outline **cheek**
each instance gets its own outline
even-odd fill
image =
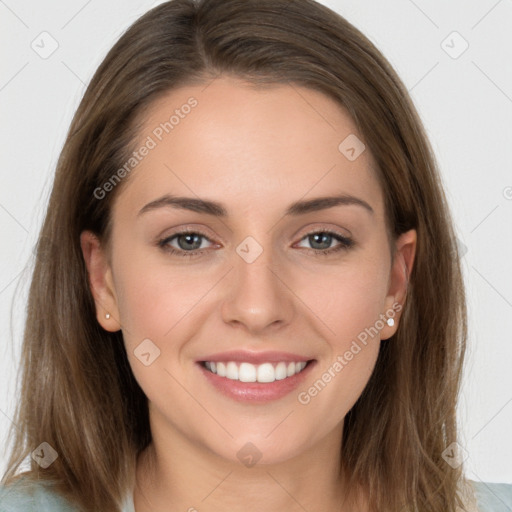
[[[307,279],[301,278],[297,285],[300,290],[299,295],[307,298],[306,303],[324,324],[327,328],[325,332],[333,348],[342,349],[366,329],[375,325],[384,308],[387,291],[388,275],[386,271],[386,262],[361,258],[357,262],[344,264],[335,269],[312,276]]]
[[[128,338],[147,338],[162,339],[192,310],[198,305],[202,296],[206,294],[211,287],[212,276],[205,273],[193,272],[184,265],[172,267],[163,265],[148,258],[146,253],[137,254],[134,250],[128,258],[120,258],[118,262],[118,271],[116,275],[116,288],[121,321],[124,331],[128,334]]]
[[[179,331],[194,317],[194,310],[198,307],[197,314],[201,312],[201,303],[223,275],[223,269],[212,270],[210,266],[192,265],[163,265],[161,260],[156,261],[145,252],[125,251],[126,256],[119,255],[116,261],[116,288],[120,318],[126,341],[134,346],[146,338],[157,340],[167,339],[173,329],[180,323]],[[350,342],[375,324],[383,310],[387,281],[386,262],[361,255],[336,265],[301,268],[292,266],[283,271],[283,277],[290,287],[311,312],[309,319],[322,333],[334,352],[345,351]]]
[[[323,324],[322,333],[327,344],[324,358],[320,360],[318,369],[311,381],[302,388],[304,394],[304,402],[315,401],[312,410],[318,407],[334,421],[349,410],[362,392],[370,377],[376,362],[380,346],[380,331],[385,325],[380,317],[384,309],[388,278],[386,261],[360,257],[356,264],[342,265],[334,271],[320,275],[316,279],[303,282],[301,296],[308,297],[307,303],[318,318],[317,325]],[[330,411],[322,409],[334,404],[338,406]]]
[[[162,383],[166,383],[166,392],[170,402],[184,393],[169,375],[179,368],[183,348],[186,344],[190,333],[191,322],[196,325],[194,314],[199,311],[201,298],[206,295],[212,284],[210,278],[190,272],[184,266],[171,268],[161,264],[150,263],[145,254],[140,257],[134,251],[129,258],[119,260],[116,286],[120,317],[125,345],[132,370],[136,379],[148,398],[157,403],[163,399]],[[145,361],[143,356],[149,354]]]
[[[327,279],[316,280],[316,284],[324,284],[324,292],[320,291],[318,286],[311,286],[310,300],[316,304],[315,311],[319,312],[321,323],[329,327],[323,330],[326,342],[324,356],[318,362],[317,369],[299,391],[297,399],[309,417],[323,417],[322,432],[335,428],[361,395],[373,372],[380,348],[380,331],[383,326],[380,316],[384,302],[387,281],[378,266],[363,266],[338,272]]]

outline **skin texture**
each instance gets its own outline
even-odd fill
[[[111,247],[107,252],[91,232],[82,233],[81,242],[100,323],[108,332],[122,329],[128,356],[135,377],[148,398],[153,442],[137,462],[138,482],[134,494],[136,510],[258,511],[263,510],[346,510],[339,457],[344,417],[362,392],[374,368],[380,343],[392,336],[399,325],[400,312],[396,312],[394,326],[384,326],[306,406],[298,402],[298,393],[306,390],[347,351],[360,332],[371,326],[396,303],[403,304],[416,246],[416,231],[405,232],[395,243],[396,253],[392,261],[385,223],[384,202],[368,148],[352,162],[337,147],[351,133],[363,140],[345,109],[321,93],[298,86],[282,85],[257,89],[239,79],[223,76],[206,85],[181,87],[155,102],[146,117],[139,141],[152,136],[157,144],[133,171],[114,202]],[[206,381],[196,362],[200,357],[233,349],[287,351],[317,360],[305,383],[285,397],[269,403],[241,403],[221,394]],[[138,215],[141,208],[165,194],[221,201],[229,213],[226,219],[167,206]],[[296,216],[283,215],[291,202],[348,193],[369,203],[373,213],[358,205],[344,205]],[[203,254],[189,258],[167,253],[157,243],[188,226],[206,237],[197,239]],[[199,102],[160,142],[151,133],[191,96]],[[326,255],[313,253],[339,245],[340,241],[308,237],[310,231],[335,231],[353,240],[354,246]],[[146,367],[133,352],[144,339],[150,339],[160,350],[160,356]],[[236,454],[249,441],[258,448],[262,458],[253,468],[242,465]],[[250,235],[264,251],[250,264],[235,249]],[[166,244],[185,252],[189,246],[182,236]]]

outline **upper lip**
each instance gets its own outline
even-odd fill
[[[277,351],[272,351],[258,352],[242,350],[237,350],[233,351],[227,351],[206,356],[197,360],[200,362],[227,362],[231,361],[236,362],[246,362],[254,364],[261,364],[267,362],[306,362],[311,360],[311,358],[287,352]]]

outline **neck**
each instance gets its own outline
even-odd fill
[[[348,510],[355,511],[354,505],[350,506],[343,483],[340,458],[332,455],[341,452],[342,424],[308,450],[291,459],[274,464],[257,464],[248,468],[236,460],[228,460],[214,453],[207,448],[193,442],[184,435],[153,436],[153,441],[141,454],[137,462],[137,483],[135,487],[134,500],[136,512],[154,511],[182,512],[230,510],[234,512],[279,511],[329,510],[343,512]]]

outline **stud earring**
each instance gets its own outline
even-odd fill
[[[394,327],[394,323],[395,323],[393,318],[388,318],[386,322],[387,322],[388,326],[392,327],[393,325]]]
[[[105,317],[106,319],[110,319],[110,313],[106,313]]]

